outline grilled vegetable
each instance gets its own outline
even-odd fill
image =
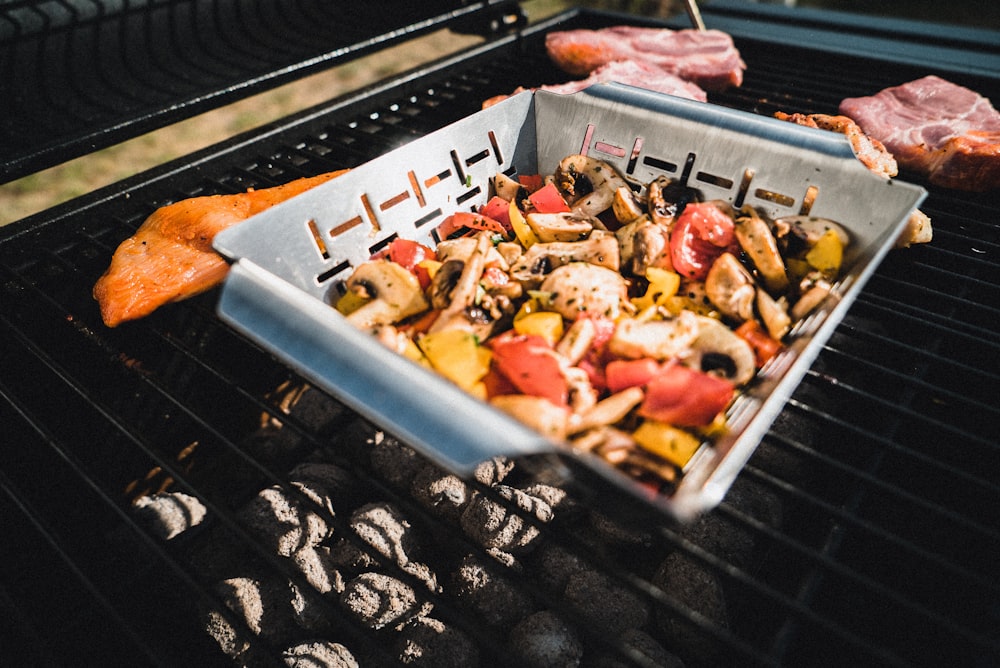
[[[736,211],[724,202],[701,202],[699,193],[662,177],[649,184],[645,195],[632,190],[606,163],[582,156],[568,156],[550,181],[497,175],[491,199],[477,211],[451,214],[437,231],[452,234],[433,249],[396,239],[382,256],[359,267],[338,307],[354,321],[367,322],[369,310],[379,316],[371,330],[385,343],[544,434],[591,451],[641,478],[643,483],[674,484],[696,452],[726,430],[726,412],[739,392],[753,383],[758,369],[782,350],[785,334],[829,295],[843,260],[846,232],[833,221],[794,215],[773,222],[748,206]],[[390,295],[393,310],[370,305]]]

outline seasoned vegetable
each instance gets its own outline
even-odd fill
[[[477,210],[452,212],[436,228],[441,241],[435,249],[397,238],[377,257],[357,268],[336,308],[405,356],[431,367],[462,388],[548,436],[601,456],[646,486],[666,490],[679,481],[692,458],[726,430],[726,413],[736,396],[755,382],[758,369],[783,352],[789,331],[831,293],[850,240],[843,228],[832,221],[796,215],[774,221],[746,205],[738,210],[723,201],[703,201],[698,191],[661,176],[641,189],[629,184],[608,164],[589,156],[571,155],[549,177],[498,174],[486,203]]]

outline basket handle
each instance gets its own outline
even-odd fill
[[[306,379],[448,469],[461,473],[471,473],[477,464],[495,456],[518,456],[554,452],[555,444],[519,422],[466,393],[454,391],[447,380],[388,349],[350,323],[334,309],[244,258],[232,264],[216,308],[221,318],[243,334],[249,334],[275,356],[303,373]]]

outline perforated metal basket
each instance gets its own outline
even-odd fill
[[[613,84],[603,84],[572,95],[526,92],[403,146],[218,235],[214,247],[234,262],[217,306],[221,317],[331,394],[455,472],[466,475],[484,458],[557,452],[578,459],[625,489],[684,521],[719,502],[871,273],[897,239],[908,217],[925,196],[923,188],[874,176],[856,159],[845,137],[752,114]],[[384,348],[369,335],[354,328],[332,306],[351,271],[397,236],[436,245],[436,225],[454,211],[471,209],[488,201],[488,181],[497,173],[551,173],[563,156],[581,152],[608,161],[639,188],[663,173],[699,189],[706,198],[751,205],[773,217],[803,213],[837,220],[852,234],[841,277],[825,302],[791,331],[788,347],[765,367],[728,410],[729,433],[697,452],[673,492],[650,498],[648,489],[598,458],[547,439],[433,373]]]

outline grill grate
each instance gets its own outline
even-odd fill
[[[0,4],[0,180],[8,181],[281,84],[433,29],[479,27],[487,32],[491,19],[502,25],[520,17],[502,2],[457,2],[446,0],[419,3],[364,3],[347,11],[340,4],[307,0],[296,2],[224,0],[143,0],[125,3],[102,0],[27,0]]]
[[[241,616],[220,605],[219,580],[235,577],[281,578],[311,590],[303,573],[263,544],[240,512],[262,490],[276,485],[317,514],[356,550],[372,552],[349,528],[349,513],[326,511],[290,482],[290,470],[301,461],[325,461],[347,472],[355,498],[388,500],[425,534],[423,559],[436,569],[442,590],[431,595],[435,616],[477,643],[481,657],[509,658],[505,636],[454,595],[447,578],[470,553],[538,608],[556,609],[587,635],[590,650],[623,649],[623,640],[547,582],[546,560],[586,563],[652,612],[644,627],[691,665],[988,665],[1000,661],[996,637],[1000,522],[996,432],[1000,375],[996,367],[998,294],[996,203],[987,196],[958,196],[932,189],[923,209],[934,219],[934,243],[891,253],[867,285],[720,508],[690,527],[669,526],[580,471],[563,486],[578,504],[545,523],[518,511],[544,535],[544,545],[508,568],[485,552],[441,506],[426,505],[371,462],[372,429],[330,398],[307,394],[288,412],[302,380],[215,319],[213,294],[203,295],[116,330],[104,329],[88,291],[117,244],[157,206],[182,197],[265,186],[361,162],[476,110],[480,100],[520,85],[559,80],[539,47],[544,29],[611,22],[609,15],[572,13],[527,32],[523,40],[498,42],[363,94],[302,115],[253,141],[223,145],[4,229],[0,244],[0,398],[5,447],[0,448],[0,506],[8,533],[0,548],[8,577],[0,581],[0,610],[17,623],[0,631],[3,654],[61,663],[120,662],[123,656],[159,665],[228,663],[203,629],[208,606],[244,635],[255,635]],[[762,37],[738,41],[749,67],[744,88],[713,100],[744,109],[830,112],[841,99],[926,73],[901,64],[874,67],[862,58],[774,48]],[[133,499],[162,489],[190,492],[208,508],[209,520],[163,542],[130,508]],[[310,600],[332,627],[325,632],[360,656],[391,657],[395,636],[359,625],[335,599]],[[521,461],[511,484],[549,483],[563,462]],[[254,640],[254,663],[277,666],[286,638],[266,633]],[[997,81],[977,79],[975,88],[1000,100]],[[385,569],[406,582],[416,576],[390,562]],[[474,485],[477,491],[508,507],[492,486]],[[241,553],[240,569],[214,556]]]

